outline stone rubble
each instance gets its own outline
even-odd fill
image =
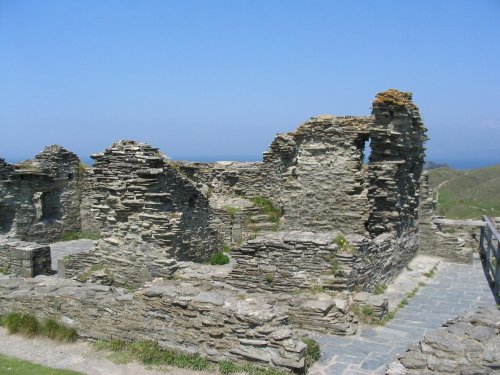
[[[455,374],[467,375],[480,374],[498,374],[500,370],[500,310],[482,307],[477,311],[467,313],[460,317],[450,320],[441,328],[427,333],[422,341],[409,347],[407,351],[397,361],[390,364],[386,375]]]

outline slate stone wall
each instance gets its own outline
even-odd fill
[[[30,278],[39,275],[48,275],[52,273],[51,266],[51,258],[50,247],[32,243],[25,242],[2,236],[0,239],[0,267],[4,273],[10,273]]]
[[[46,243],[57,241],[64,232],[80,231],[79,159],[75,154],[57,145],[47,147],[34,158],[17,166],[15,170],[2,163],[2,173],[0,173],[0,205],[2,213],[0,217],[0,227],[3,233],[8,233],[26,241],[34,241]]]
[[[420,217],[419,222],[419,253],[429,255],[441,257],[453,262],[466,263],[472,263],[472,259],[473,252],[477,250],[479,246],[480,231],[479,227],[457,226],[440,226],[433,223],[435,217],[436,202],[432,192],[429,187],[427,173],[423,173],[421,181],[421,196],[419,212]]]
[[[27,280],[1,276],[0,289],[0,315],[12,312],[31,313],[40,319],[52,318],[75,328],[80,336],[98,339],[156,340],[161,347],[199,354],[213,361],[230,360],[248,360],[264,366],[271,366],[290,370],[303,368],[306,345],[299,339],[297,334],[287,323],[288,316],[278,307],[257,300],[240,300],[233,291],[217,289],[207,284],[170,281],[156,284],[133,293],[125,293],[122,289],[92,284],[82,284],[74,281],[39,277]]]

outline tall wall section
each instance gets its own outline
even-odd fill
[[[0,228],[4,234],[8,233],[26,241],[51,242],[58,240],[64,232],[80,231],[79,159],[76,155],[60,146],[54,145],[47,147],[33,159],[17,165],[16,170],[2,162],[0,177],[0,204],[2,208],[0,216]]]

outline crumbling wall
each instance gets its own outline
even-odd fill
[[[472,262],[473,249],[477,249],[479,245],[480,232],[478,227],[456,226],[443,227],[432,223],[435,217],[436,202],[434,198],[433,193],[429,187],[428,175],[425,171],[421,179],[421,195],[419,213],[419,225],[418,229],[419,241],[419,253],[429,255],[438,256],[453,262],[468,263]]]
[[[367,128],[371,123],[371,119],[363,117],[338,117],[326,115],[312,118],[286,137],[278,137],[271,146],[274,158],[279,158],[283,167],[279,202],[283,211],[283,227],[289,229],[304,229],[319,231],[336,231],[347,234],[351,233],[366,234],[365,222],[368,217],[368,203],[364,180],[363,155],[364,145],[368,138]]]
[[[299,338],[297,334],[287,323],[288,317],[280,308],[255,299],[242,301],[232,290],[216,289],[209,284],[166,281],[132,293],[126,293],[121,289],[92,284],[81,284],[76,281],[41,278],[26,280],[3,277],[0,287],[0,315],[12,312],[30,313],[41,319],[47,318],[56,319],[75,328],[80,336],[98,339],[155,340],[162,347],[190,353],[197,353],[213,361],[230,360],[248,360],[264,366],[298,370],[303,369],[306,346]]]
[[[8,233],[26,241],[34,241],[46,243],[58,240],[64,232],[80,231],[80,208],[79,175],[79,160],[76,155],[60,146],[54,145],[47,147],[33,159],[17,165],[14,171],[3,163],[3,171],[0,175],[0,185],[2,212],[0,216],[0,222],[3,233]]]
[[[4,236],[0,236],[0,268],[3,273],[10,273],[18,275],[22,277],[34,277],[38,275],[48,275],[52,273],[51,264],[51,258],[50,247],[33,243],[21,241]]]
[[[251,291],[259,291],[266,290],[274,292],[288,292],[306,290],[316,287],[327,290],[337,290],[342,291],[353,290],[356,279],[356,274],[353,268],[353,254],[343,252],[333,243],[334,235],[330,233],[294,232],[281,232],[261,236],[246,243],[242,246],[232,250],[231,257],[237,262],[232,270],[223,280],[234,286]]]
[[[215,232],[210,226],[210,207],[207,199],[197,187],[175,169],[166,165],[158,149],[145,144],[132,141],[119,141],[100,154],[94,154],[93,177],[95,181],[94,208],[97,212],[97,219],[100,223],[102,237],[123,243],[148,244],[160,248],[165,255],[179,259],[204,260],[220,247],[220,240]]]

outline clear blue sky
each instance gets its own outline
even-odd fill
[[[311,116],[325,113],[336,114],[369,115],[372,97],[378,92],[390,88],[411,91],[429,130],[428,160],[476,165],[500,163],[500,0],[420,0],[416,1],[360,0],[293,1],[289,0],[166,1],[60,0],[0,0],[0,156],[12,161],[32,156],[48,144],[59,143],[85,159],[90,153],[102,151],[117,139],[135,139],[150,143],[174,158],[225,159],[258,159],[278,132],[291,131]]]

